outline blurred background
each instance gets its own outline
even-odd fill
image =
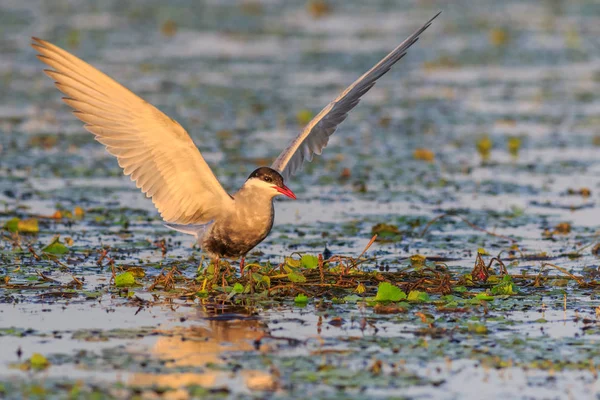
[[[599,52],[600,5],[592,1],[366,1],[302,0],[186,1],[158,2],[14,1],[0,1],[1,50],[0,75],[0,174],[0,199],[7,211],[51,216],[58,209],[117,207],[132,210],[107,219],[148,220],[161,227],[152,206],[122,174],[115,160],[86,132],[63,103],[29,45],[31,35],[47,39],[95,65],[183,124],[227,189],[233,193],[257,165],[267,165],[323,106],[437,12],[443,12],[404,59],[370,91],[332,138],[326,151],[288,184],[302,200],[278,203],[276,234],[289,239],[285,245],[292,249],[305,245],[323,248],[323,235],[341,251],[366,244],[372,225],[383,222],[411,226],[414,218],[430,218],[440,211],[457,210],[476,221],[483,218],[508,234],[513,233],[505,216],[523,209],[547,214],[548,209],[535,209],[552,199],[552,210],[588,204],[588,198],[560,199],[566,191],[597,186],[597,159],[600,70]],[[575,216],[581,224],[590,225],[595,209],[585,208]],[[523,222],[538,230],[556,222],[543,219]],[[395,245],[383,253],[397,255],[403,245]],[[506,215],[490,221],[490,208]]]

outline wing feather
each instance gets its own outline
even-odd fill
[[[313,118],[303,130],[276,159],[270,167],[280,172],[284,179],[288,178],[299,170],[305,161],[311,162],[314,154],[320,155],[328,142],[329,138],[346,118],[348,114],[359,102],[361,97],[373,87],[378,79],[390,70],[390,68],[404,56],[409,48],[417,41],[419,37],[431,24],[440,13],[438,13],[379,62],[342,92],[337,98],[326,106],[318,115]]]
[[[75,116],[85,123],[85,128],[95,135],[96,140],[106,146],[107,151],[116,157],[121,168],[153,202],[166,222],[177,224],[205,224],[218,217],[233,201],[222,187],[185,130],[175,121],[100,71],[64,50],[44,40],[33,38],[32,46],[39,52],[38,58],[53,69],[44,72],[55,81],[56,87],[67,96],[63,101],[74,109]]]

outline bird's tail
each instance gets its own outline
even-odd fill
[[[198,239],[201,237],[207,228],[212,222],[205,224],[165,224],[166,227],[182,233],[193,235]]]

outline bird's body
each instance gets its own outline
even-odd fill
[[[56,87],[68,97],[62,99],[74,109],[74,113],[118,161],[123,170],[153,202],[168,226],[176,230],[195,235],[202,249],[214,258],[241,258],[266,238],[272,228],[274,216],[273,198],[282,194],[295,200],[293,193],[283,182],[300,169],[303,163],[322,151],[339,124],[345,120],[349,111],[357,105],[361,97],[398,61],[431,23],[436,15],[389,54],[352,84],[318,114],[276,159],[270,167],[261,167],[254,171],[235,195],[229,195],[223,188],[185,130],[175,121],[100,71],[64,50],[46,41],[34,37],[32,46],[41,53],[37,57],[53,69],[44,72],[56,81]]]
[[[214,256],[229,258],[238,258],[245,255],[253,248],[265,239],[273,227],[274,212],[273,198],[263,195],[259,189],[254,188],[249,185],[244,185],[233,197],[236,205],[220,219],[209,225],[203,234],[198,236],[198,240],[203,250]]]

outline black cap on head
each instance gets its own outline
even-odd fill
[[[257,178],[265,182],[270,183],[276,186],[280,187],[284,187],[283,178],[280,173],[268,167],[260,167],[251,173],[248,179],[253,178]]]

